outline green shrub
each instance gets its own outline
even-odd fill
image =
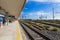
[[[57,28],[53,28],[52,31],[57,31]]]

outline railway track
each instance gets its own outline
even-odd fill
[[[31,40],[50,40],[49,38],[40,33],[38,30],[35,28],[34,27],[29,27],[28,25],[24,23],[21,24],[23,28],[29,36]],[[36,37],[34,36],[33,35],[36,35]],[[37,39],[36,37],[38,37]],[[27,31],[28,28],[28,31]],[[29,30],[30,30],[30,31]],[[33,35],[32,34],[33,34]]]
[[[28,22],[26,23],[28,23],[35,27],[36,28],[40,30],[42,29],[42,27],[34,23]]]
[[[46,40],[41,37],[36,33],[30,29],[28,28],[23,24],[21,24],[23,28],[27,34],[29,38],[28,40]]]
[[[60,25],[56,24],[49,23],[45,22],[41,22],[39,23],[47,25],[56,27],[60,28]]]
[[[60,38],[60,33],[58,32],[51,31],[47,30],[42,31],[40,28],[42,27],[34,23],[28,22],[27,23],[26,20],[24,24],[31,29],[32,27],[33,31],[35,30],[40,33],[44,35],[46,37],[52,40],[59,40]],[[31,24],[32,26],[29,27],[27,24]],[[25,21],[23,21],[23,22],[24,22]],[[33,24],[34,24],[34,25],[33,26]]]

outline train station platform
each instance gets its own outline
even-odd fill
[[[0,28],[0,40],[27,40],[25,36],[23,30],[22,32],[21,26],[20,26],[18,21],[13,21],[15,22],[10,23],[7,25],[3,26],[3,28]]]

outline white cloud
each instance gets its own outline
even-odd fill
[[[38,16],[48,14],[42,11],[36,11],[38,12],[32,12],[27,14],[31,16],[33,15],[34,16]]]
[[[53,16],[51,12],[49,12],[47,13],[43,11],[38,11],[34,12],[31,12],[27,14],[26,15],[27,18],[36,19],[40,19],[38,18],[42,15],[44,17],[48,16],[47,17],[47,19],[54,19],[52,18]],[[55,19],[60,19],[60,14],[55,14]],[[22,13],[24,13],[23,11]]]
[[[32,0],[30,1],[41,2],[45,2],[49,0]]]
[[[35,13],[38,15],[45,15],[46,13],[42,11],[41,12],[39,11]]]
[[[31,1],[38,2],[54,2],[55,3],[60,2],[60,0],[27,0],[27,2]]]
[[[42,14],[43,17],[46,17],[47,13],[43,11],[35,11],[37,12],[32,12],[27,14],[28,17],[29,15],[29,18],[34,19],[41,19],[39,18]]]
[[[55,5],[60,7],[60,3],[58,4]]]
[[[27,7],[24,9],[29,9]]]
[[[34,14],[32,13],[27,14],[30,16]]]
[[[53,0],[53,2],[60,2],[60,0]]]
[[[60,19],[60,14],[56,14],[55,17],[55,19]]]
[[[26,2],[29,2],[29,0],[26,0]]]

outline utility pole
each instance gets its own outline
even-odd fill
[[[54,12],[54,8],[52,8],[53,16],[53,21],[55,19]]]
[[[47,21],[47,14],[45,18],[46,18]]]
[[[42,13],[39,18],[40,18],[41,21],[42,19]]]

